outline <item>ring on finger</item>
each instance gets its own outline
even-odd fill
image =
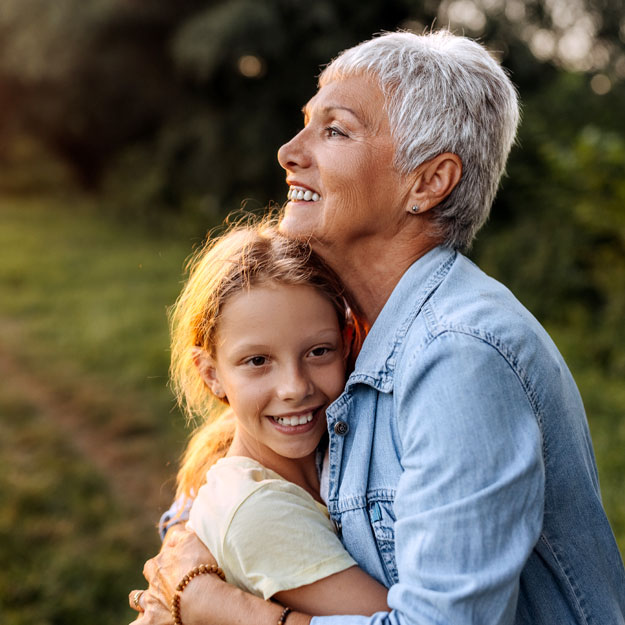
[[[140,599],[144,592],[143,590],[137,590],[133,596],[133,603],[137,610],[142,610],[142,607],[140,603]]]

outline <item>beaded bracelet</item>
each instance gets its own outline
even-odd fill
[[[213,564],[213,565],[202,564],[189,571],[183,578],[176,588],[178,592],[174,593],[171,602],[171,613],[175,625],[183,625],[180,614],[180,603],[181,597],[180,593],[184,590],[191,580],[195,577],[202,574],[217,574],[224,582],[226,578],[223,570],[218,566]]]
[[[285,607],[279,619],[278,620],[277,625],[284,625],[286,621],[287,617],[292,610],[290,607]]]

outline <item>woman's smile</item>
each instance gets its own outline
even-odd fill
[[[320,194],[304,186],[298,185],[291,185],[287,194],[287,198],[292,202],[302,201],[307,202],[318,202],[321,198]]]
[[[394,168],[394,145],[384,104],[384,97],[376,82],[362,75],[332,82],[322,87],[305,108],[305,127],[290,141],[279,149],[278,160],[287,173],[288,200],[280,226],[281,231],[290,236],[311,236],[320,243],[343,249],[351,247],[361,239],[379,235],[399,215],[410,189],[409,181]]]

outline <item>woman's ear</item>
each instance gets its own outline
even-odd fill
[[[443,153],[427,161],[417,168],[415,180],[410,192],[406,212],[413,214],[422,214],[439,204],[452,192],[459,182],[462,176],[462,162],[459,156],[453,153]]]
[[[216,397],[221,399],[225,397],[225,392],[222,386],[217,373],[214,360],[205,349],[198,347],[192,347],[192,353],[193,361],[202,379]]]

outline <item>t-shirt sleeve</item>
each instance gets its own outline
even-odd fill
[[[233,584],[268,599],[278,592],[306,585],[356,565],[354,561],[342,545],[335,532],[331,521],[323,513],[312,499],[304,496],[299,488],[285,481],[273,480],[265,483],[242,502],[234,514],[225,534],[223,546],[224,556],[228,562]]]

